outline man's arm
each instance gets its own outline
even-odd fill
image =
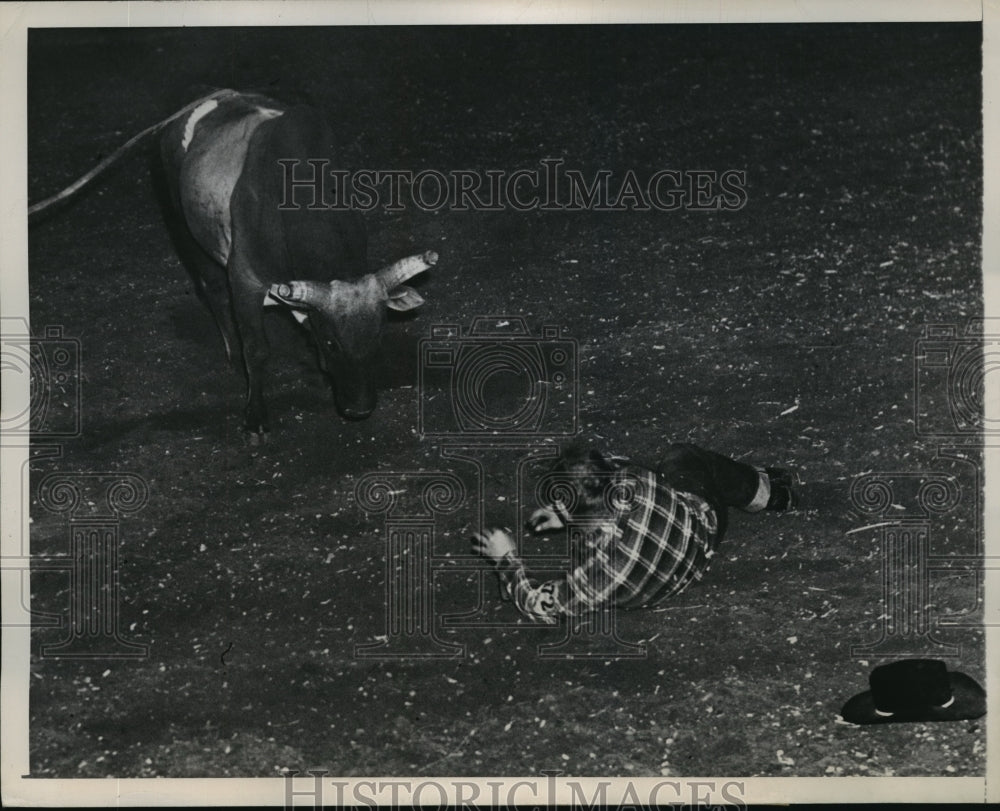
[[[520,611],[534,621],[546,624],[556,624],[565,611],[567,585],[565,575],[539,584],[530,578],[522,561],[517,557],[515,543],[508,532],[495,528],[472,537],[473,551],[489,559],[494,563],[503,587]]]
[[[528,521],[528,526],[534,534],[540,534],[557,530],[563,528],[571,519],[562,501],[558,501],[534,511]]]

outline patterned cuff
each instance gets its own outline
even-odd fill
[[[564,525],[568,525],[571,520],[571,516],[562,500],[557,500],[550,505],[550,509],[557,515]]]
[[[500,559],[496,561],[495,567],[497,572],[501,574],[507,574],[511,573],[520,567],[521,563],[513,552],[506,552]]]
[[[762,470],[758,470],[758,484],[756,494],[749,504],[743,508],[746,512],[752,513],[764,510],[769,501],[771,492],[770,480],[768,474]]]
[[[510,601],[514,599],[514,590],[518,577],[517,573],[523,565],[513,552],[508,552],[495,563],[495,570],[499,584],[502,601]]]

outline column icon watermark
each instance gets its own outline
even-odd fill
[[[565,526],[568,551],[568,572],[588,570],[588,587],[593,594],[605,596],[582,613],[568,618],[565,625],[564,638],[559,642],[539,644],[539,658],[554,659],[597,658],[645,658],[647,651],[644,645],[626,641],[618,634],[614,574],[623,568],[616,556],[624,554],[610,540],[615,524],[637,507],[637,491],[630,479],[607,473],[588,473],[587,487],[599,495],[599,518],[581,510],[580,497],[583,492],[579,475],[569,471],[547,473],[539,479],[534,500],[541,505],[560,504],[560,510],[568,519]],[[607,556],[608,566],[596,569],[590,565],[596,552]]]
[[[32,562],[39,561],[45,569],[63,568],[70,578],[68,634],[60,643],[41,646],[40,656],[51,658],[116,659],[142,659],[148,655],[148,647],[125,639],[120,628],[121,599],[119,556],[121,519],[142,509],[148,501],[148,487],[140,476],[128,473],[71,473],[55,472],[44,476],[38,486],[38,502],[47,511],[67,516],[69,555],[32,556]]]
[[[386,634],[376,642],[354,646],[355,658],[434,658],[464,656],[464,646],[444,641],[437,634],[433,595],[434,577],[432,560],[438,515],[454,512],[465,501],[465,489],[460,479],[452,474],[439,472],[387,472],[367,474],[360,480],[355,490],[355,498],[359,506],[368,513],[384,514]]]

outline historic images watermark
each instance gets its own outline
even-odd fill
[[[985,555],[981,518],[983,513],[981,464],[983,455],[1000,450],[987,442],[1000,428],[988,420],[985,410],[985,394],[990,372],[1000,369],[1000,319],[972,319],[963,327],[956,324],[928,324],[914,344],[914,432],[917,438],[936,444],[940,470],[870,472],[853,480],[850,493],[852,507],[872,522],[849,532],[878,530],[882,563],[881,572],[882,608],[878,638],[851,647],[853,657],[961,657],[961,647],[945,639],[948,629],[983,627],[987,618],[981,618],[985,570],[998,568],[998,560]],[[935,578],[941,576],[972,578],[975,585],[975,606],[962,612],[943,612],[931,597]],[[973,516],[964,550],[944,553],[935,549],[935,538],[942,538],[946,518],[961,513]],[[965,471],[961,479],[954,470]]]
[[[424,211],[602,211],[738,211],[748,203],[747,171],[733,168],[723,170],[662,168],[651,172],[599,170],[587,171],[566,167],[562,158],[543,158],[535,168],[503,169],[459,169],[441,170],[369,169],[348,170],[332,168],[328,159],[280,159],[283,173],[283,198],[279,209],[345,210],[368,211],[381,207],[384,211],[404,211],[409,205]]]
[[[555,769],[541,769],[541,778],[520,780],[402,779],[370,779],[354,780],[327,778],[328,770],[312,769],[300,776],[296,770],[285,775],[285,808],[311,806],[317,808],[359,806],[391,808],[413,807],[456,808],[468,809],[529,807],[551,809],[558,807],[574,809],[652,809],[672,806],[699,809],[746,808],[746,784],[740,780],[667,779],[612,781],[604,779],[560,779],[563,771]]]
[[[27,538],[21,537],[18,550],[8,546],[1,560],[7,587],[16,587],[21,611],[4,619],[7,627],[59,628],[67,632],[61,642],[40,646],[41,658],[132,659],[147,657],[148,647],[125,640],[120,628],[121,597],[119,559],[121,519],[142,509],[149,500],[146,481],[134,474],[119,472],[51,472],[41,477],[34,488],[29,487],[30,462],[61,457],[63,443],[81,435],[82,377],[80,339],[65,335],[62,326],[48,325],[36,336],[31,334],[24,318],[4,318],[0,335],[0,361],[5,381],[0,440],[5,447],[30,448],[28,459],[20,471],[20,504],[26,504],[26,494],[34,489],[37,506],[48,513],[67,517],[67,553],[28,554]],[[30,576],[34,573],[62,572],[69,579],[68,618],[62,613],[31,606]],[[12,402],[11,393],[18,378],[27,383],[29,395],[26,404]]]
[[[542,325],[534,334],[521,317],[477,316],[466,331],[458,324],[434,325],[419,345],[419,435],[437,443],[440,456],[452,469],[439,472],[387,471],[369,473],[360,480],[355,490],[356,503],[370,515],[383,515],[386,551],[385,632],[375,643],[356,646],[356,657],[416,658],[465,655],[465,646],[443,640],[439,629],[529,628],[510,612],[501,618],[492,610],[497,598],[497,579],[482,559],[465,551],[444,553],[435,548],[439,522],[462,511],[471,527],[483,529],[490,523],[509,526],[521,548],[526,514],[533,507],[570,497],[572,481],[538,473],[538,467],[552,462],[559,452],[555,442],[575,436],[578,431],[579,387],[578,344],[558,325]],[[619,638],[614,608],[610,604],[550,630],[558,638],[538,644],[540,658],[612,657],[631,658],[646,656],[645,647]],[[520,554],[535,572],[568,572],[578,565],[596,529],[586,521],[570,521],[541,554]],[[466,573],[477,582],[476,602],[468,611],[441,615],[434,606],[434,577],[446,571],[452,575]],[[621,498],[613,483],[609,482],[609,499]]]

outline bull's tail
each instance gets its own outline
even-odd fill
[[[177,119],[191,112],[206,101],[236,95],[236,90],[222,89],[201,97],[187,105],[170,116],[149,127],[133,137],[91,170],[61,191],[28,207],[29,224],[36,220],[38,215],[55,205],[71,198],[97,177],[141,143]]]

